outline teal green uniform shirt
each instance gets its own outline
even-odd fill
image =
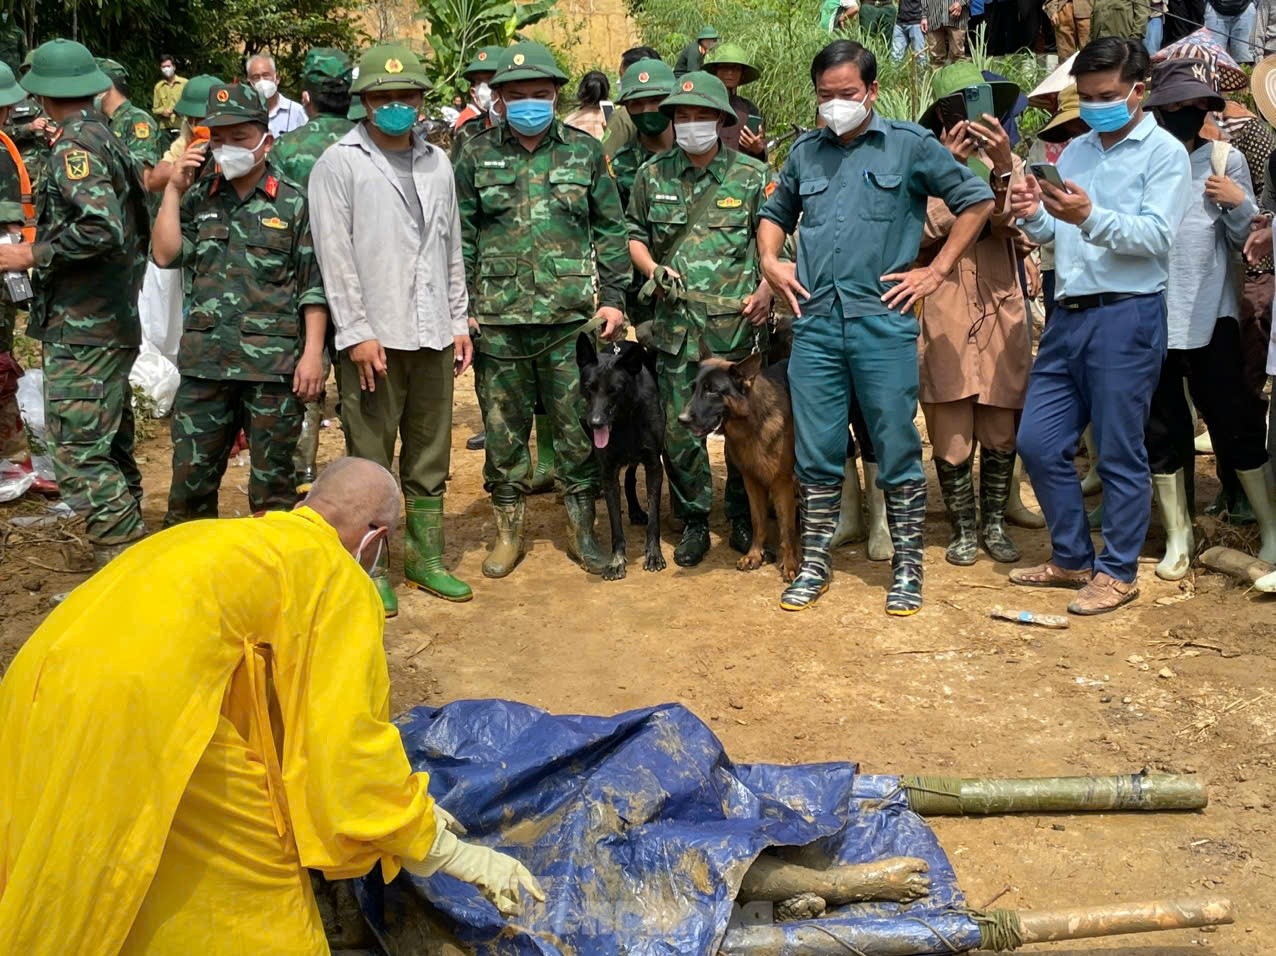
[[[932,133],[912,123],[884,119],[874,113],[866,132],[844,146],[829,129],[815,130],[797,139],[760,214],[791,235],[802,217],[796,276],[811,297],[801,305],[804,315],[830,314],[838,307],[846,317],[884,314],[890,311],[880,299],[888,288],[879,277],[908,270],[918,255],[929,196],[942,199],[954,214],[993,198],[992,189],[952,156]]]

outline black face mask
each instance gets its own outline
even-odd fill
[[[1185,106],[1175,111],[1159,110],[1157,114],[1159,124],[1181,142],[1190,143],[1198,137],[1203,127],[1207,111],[1197,106]]]

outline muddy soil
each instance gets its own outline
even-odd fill
[[[494,527],[481,482],[482,453],[464,449],[480,420],[468,375],[457,389],[452,482],[447,503],[448,563],[476,589],[474,602],[458,606],[400,588],[401,614],[385,630],[395,710],[473,697],[515,698],[558,712],[607,713],[676,700],[708,721],[736,760],[787,762],[855,760],[874,772],[973,775],[1106,774],[1151,769],[1204,775],[1212,801],[1204,813],[935,820],[934,825],[972,903],[1029,909],[1193,894],[1226,895],[1237,904],[1237,923],[1214,932],[1189,931],[1032,949],[1071,956],[1094,952],[1181,956],[1207,949],[1228,956],[1269,956],[1276,951],[1276,826],[1271,811],[1276,781],[1276,603],[1208,573],[1178,585],[1161,582],[1144,565],[1139,603],[1116,616],[1072,620],[1069,630],[1042,630],[989,619],[994,605],[1063,614],[1070,593],[1017,590],[984,554],[973,568],[957,569],[942,560],[947,528],[933,478],[927,527],[926,606],[915,618],[890,619],[881,612],[889,565],[866,561],[861,544],[837,552],[832,590],[811,611],[789,615],[777,609],[781,582],[774,565],[749,573],[736,572],[720,514],[714,515],[712,552],[700,568],[680,570],[671,561],[676,534],[664,532],[668,570],[654,575],[641,571],[641,534],[630,532],[630,575],[615,583],[588,576],[565,557],[563,509],[552,494],[535,498],[528,509],[529,554],[509,579],[486,581],[479,568]],[[0,670],[48,613],[50,595],[74,587],[85,575],[60,571],[79,558],[77,543],[32,542],[29,534],[0,553]],[[158,435],[140,446],[148,524],[159,527],[170,475],[170,446],[161,421]],[[246,468],[232,462],[221,493],[224,516],[246,512]],[[1198,458],[1197,499],[1201,508],[1217,492],[1212,458]],[[1048,557],[1047,534],[1016,531],[1029,562]],[[321,462],[343,453],[336,419],[322,434]],[[37,504],[0,505],[0,524]],[[717,478],[722,481],[721,443],[711,443]],[[1150,560],[1162,537],[1155,527],[1146,553]]]

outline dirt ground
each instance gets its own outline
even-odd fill
[[[668,570],[654,575],[641,571],[640,534],[629,533],[630,576],[615,583],[588,576],[565,557],[563,509],[552,494],[533,499],[528,510],[529,555],[504,581],[485,581],[479,569],[494,524],[481,485],[482,453],[464,450],[480,421],[468,375],[457,389],[451,492],[447,500],[448,563],[475,588],[475,601],[457,606],[401,587],[401,614],[385,629],[395,710],[471,697],[512,697],[558,712],[607,713],[676,700],[710,723],[738,761],[805,762],[852,759],[873,772],[966,775],[1123,774],[1145,769],[1200,774],[1209,782],[1211,805],[1204,813],[935,820],[934,825],[972,903],[1027,909],[1197,894],[1229,896],[1236,904],[1237,923],[1214,932],[1184,931],[1031,950],[1074,956],[1089,952],[1182,956],[1207,948],[1224,956],[1269,956],[1276,951],[1276,828],[1271,811],[1276,773],[1276,602],[1208,574],[1178,585],[1159,581],[1145,564],[1139,603],[1116,616],[1073,620],[1069,631],[1029,628],[989,619],[993,605],[1063,614],[1069,593],[1017,590],[984,554],[974,568],[956,569],[942,560],[947,527],[933,478],[927,529],[925,609],[912,619],[889,619],[881,609],[890,566],[866,561],[860,544],[837,552],[832,590],[809,612],[788,615],[777,608],[781,582],[774,565],[749,574],[736,571],[720,514],[714,514],[714,548],[700,568],[680,569],[671,562],[676,535],[664,532]],[[78,558],[78,545],[61,548],[31,532],[11,536],[0,560],[0,670],[47,614],[50,595],[71,588],[85,577],[59,571]],[[159,528],[169,483],[170,448],[165,423],[140,447],[149,526]],[[222,515],[246,512],[246,468],[231,463],[222,492]],[[1197,498],[1202,507],[1216,493],[1212,458],[1198,458]],[[1018,530],[1027,562],[1048,557],[1047,534]],[[343,453],[336,420],[322,435],[321,463]],[[0,505],[0,527],[36,505]],[[721,443],[710,444],[721,482]],[[1162,540],[1154,528],[1148,556]]]

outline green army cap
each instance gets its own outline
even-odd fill
[[[746,53],[740,45],[731,43],[720,43],[709,52],[704,61],[703,70],[717,75],[715,68],[728,65],[735,65],[741,68],[740,86],[757,80],[760,74],[758,69],[752,65]]]
[[[11,106],[26,98],[26,94],[17,81],[12,71],[7,64],[0,62],[0,108]]]
[[[217,76],[202,74],[188,79],[173,110],[178,115],[192,119],[201,119],[207,114],[209,94],[214,86],[224,85],[224,81]]]
[[[738,118],[730,103],[729,96],[723,82],[709,72],[697,71],[685,74],[677,85],[674,93],[661,103],[660,110],[672,116],[675,106],[698,106],[714,109],[723,114],[726,126],[737,125]]]
[[[268,127],[268,114],[267,109],[259,94],[251,87],[239,83],[214,85],[209,91],[203,125],[210,127],[221,127],[253,122]]]
[[[65,99],[76,99],[94,96],[109,89],[112,81],[100,70],[88,48],[75,41],[60,38],[43,43],[33,52],[30,71],[22,78],[21,85],[26,91],[34,95]]]
[[[126,83],[129,77],[127,69],[120,63],[115,60],[107,58],[96,58],[96,62],[99,68],[111,81],[117,88]]]
[[[621,84],[622,92],[617,101],[622,104],[630,101],[655,97],[665,97],[673,93],[677,83],[675,76],[671,68],[661,60],[647,58],[635,62],[624,73]]]
[[[489,83],[493,87],[506,83],[530,80],[551,79],[560,87],[567,82],[568,78],[558,66],[551,52],[543,45],[535,42],[525,41],[513,45],[502,51],[495,76]]]
[[[701,29],[696,38],[697,42],[701,42],[709,40],[720,40],[720,35],[716,29],[711,26],[706,26]]]
[[[393,91],[412,90],[428,91],[431,86],[418,57],[407,47],[401,44],[381,44],[369,48],[360,58],[356,77],[351,86],[351,94],[358,95],[373,90]]]
[[[494,73],[501,56],[505,48],[497,45],[483,46],[463,71],[462,76],[468,80],[472,74],[483,73]]]
[[[301,72],[301,78],[304,86],[325,91],[344,94],[349,90],[353,77],[353,61],[347,54],[337,48],[322,47],[309,50],[306,55]]]

